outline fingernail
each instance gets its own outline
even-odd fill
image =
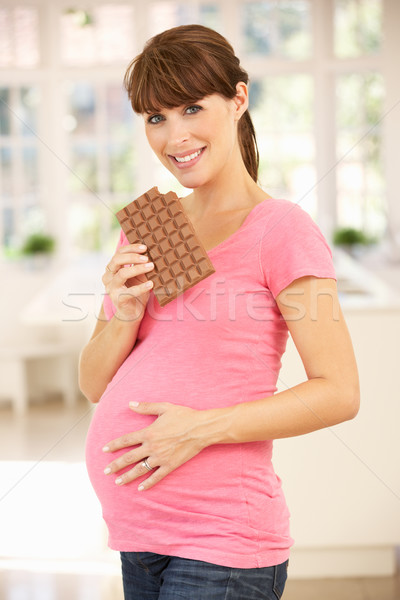
[[[104,470],[104,474],[109,475],[107,474],[111,473],[111,469],[112,468],[108,467]]]
[[[129,401],[129,406],[134,407],[138,407],[139,405],[139,403],[134,401],[130,402]]]
[[[154,263],[150,262],[145,265],[144,266],[145,268],[150,270],[151,269],[154,267]]]
[[[123,481],[122,478],[118,478],[115,480],[115,484],[120,485],[124,482]]]
[[[147,246],[142,244],[138,246],[139,250],[146,250],[147,247],[145,247]]]
[[[145,489],[143,485],[142,484],[138,486],[138,491],[144,491],[144,489]]]
[[[109,452],[110,450],[109,446],[104,446],[102,450],[104,452]]]

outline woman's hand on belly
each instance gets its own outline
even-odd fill
[[[214,419],[211,411],[206,410],[200,411],[183,406],[167,403],[130,403],[130,408],[140,414],[153,415],[157,417],[151,425],[145,428],[125,435],[110,442],[102,449],[106,452],[113,452],[126,448],[130,449],[110,463],[105,470],[106,475],[115,474],[133,464],[133,468],[119,475],[115,481],[116,485],[125,485],[146,474],[150,475],[139,485],[139,490],[147,490],[154,486],[170,473],[198,454],[203,449],[213,442],[210,437],[211,430],[210,426]],[[152,469],[147,469],[146,464]]]

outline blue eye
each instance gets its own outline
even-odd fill
[[[159,114],[155,114],[155,115],[150,116],[147,121],[150,124],[156,124],[160,123],[163,119],[164,118],[163,116]]]
[[[203,109],[202,108],[202,107],[198,105],[194,105],[187,107],[186,112],[186,113],[191,114],[195,114]]]

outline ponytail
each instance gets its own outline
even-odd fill
[[[248,172],[254,181],[257,182],[258,178],[259,160],[259,154],[255,130],[249,111],[246,110],[239,122],[238,135],[240,148],[243,161]]]

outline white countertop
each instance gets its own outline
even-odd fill
[[[400,294],[395,286],[391,286],[370,270],[351,257],[342,250],[335,248],[333,252],[334,260],[338,283],[338,290],[340,302],[344,311],[350,310],[354,311],[373,310],[400,310]]]

